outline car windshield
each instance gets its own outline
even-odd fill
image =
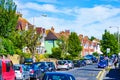
[[[55,74],[49,74],[51,75],[46,75],[46,79],[44,80],[66,80],[68,78],[64,75],[57,74],[53,75]]]

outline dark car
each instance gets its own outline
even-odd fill
[[[72,75],[67,73],[57,72],[46,72],[43,77],[42,80],[75,80],[75,77]]]
[[[83,66],[87,65],[85,60],[80,60],[81,62],[82,67]]]
[[[73,60],[74,67],[81,67],[82,66],[82,62],[79,60]]]
[[[91,55],[87,55],[83,57],[85,58],[83,59],[87,59],[92,60],[93,63],[97,63],[98,61],[98,60],[95,56]]]
[[[49,67],[49,71],[56,71],[56,70],[55,66],[53,62],[45,62],[47,63]]]
[[[33,63],[33,59],[31,58],[25,58],[24,63],[25,64],[29,64]]]
[[[33,63],[34,64],[26,64],[27,68],[27,70],[28,70],[30,74],[30,78],[35,79],[40,79],[42,75],[42,71],[41,70],[37,64]]]
[[[48,72],[49,71],[49,67],[47,63],[45,62],[35,62],[35,64],[37,64],[41,70],[43,72],[41,73]]]
[[[107,60],[101,59],[103,60],[99,60],[98,64],[98,68],[104,68],[108,66],[108,64]]]

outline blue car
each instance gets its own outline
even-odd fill
[[[48,62],[35,62],[36,66],[37,64],[40,70],[41,68],[42,73],[48,72],[49,71],[49,67],[47,63]]]
[[[98,68],[104,68],[108,66],[108,61],[103,59],[104,60],[100,60],[98,63]]]
[[[33,79],[37,80],[35,79],[40,79],[42,75],[42,71],[41,70],[37,64],[33,63],[34,64],[26,64],[27,68],[27,72],[28,70],[30,74],[30,78],[33,80]]]
[[[42,80],[76,80],[74,76],[70,74],[62,72],[46,72],[43,77]]]

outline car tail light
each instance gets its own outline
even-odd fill
[[[22,73],[22,67],[20,67],[20,73]]]
[[[30,69],[30,73],[32,73],[33,75],[34,71],[35,70]]]

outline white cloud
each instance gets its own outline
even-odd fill
[[[58,3],[58,1],[56,0],[35,0],[39,2],[50,3]]]
[[[73,20],[63,18],[59,18],[59,16],[55,18],[56,17],[50,17],[48,13],[48,17],[39,16],[35,16],[34,14],[35,19],[34,24],[37,26],[41,27],[45,27],[46,29],[50,29],[52,25],[53,27],[54,25],[56,32],[63,30],[68,29],[72,31],[74,31],[80,34],[86,35],[90,37],[90,36],[94,36],[98,38],[102,38],[101,37],[105,29],[107,29],[113,32],[113,31],[116,32],[116,30],[115,28],[111,29],[113,30],[109,29],[109,26],[119,26],[120,24],[120,8],[116,8],[109,5],[105,6],[101,5],[102,6],[98,5],[100,6],[95,6],[92,8],[79,8],[73,7],[72,9],[64,8],[58,8],[54,5],[49,4],[45,4],[41,5],[36,3],[32,3],[28,2],[30,3],[22,4],[25,6],[21,7],[21,3],[16,3],[20,6],[19,7],[23,9],[24,13],[23,15],[30,15],[32,16],[27,19],[32,23],[33,23],[33,15],[27,13],[31,11],[28,11],[26,10],[27,8],[39,11],[50,12],[55,14],[58,13],[58,14],[65,13],[61,15],[65,15],[63,16],[67,15],[71,15],[77,18]]]
[[[92,8],[80,8],[76,10],[79,11],[75,13],[77,14],[76,16],[76,20],[72,21],[74,20],[68,20],[56,18],[48,17],[42,18],[40,17],[36,18],[36,25],[40,25],[44,27],[49,28],[52,26],[54,26],[57,32],[58,31],[65,30],[65,29],[69,29],[76,32],[80,34],[88,35],[89,36],[93,36],[101,38],[102,34],[103,34],[104,30],[110,28],[108,27],[112,25],[114,26],[118,25],[119,27],[120,23],[120,16],[116,17],[112,17],[118,14],[120,14],[120,9],[118,8],[109,7],[101,6],[96,6]],[[98,21],[98,23],[96,23],[94,22]],[[112,30],[115,31],[115,30],[116,29]]]

